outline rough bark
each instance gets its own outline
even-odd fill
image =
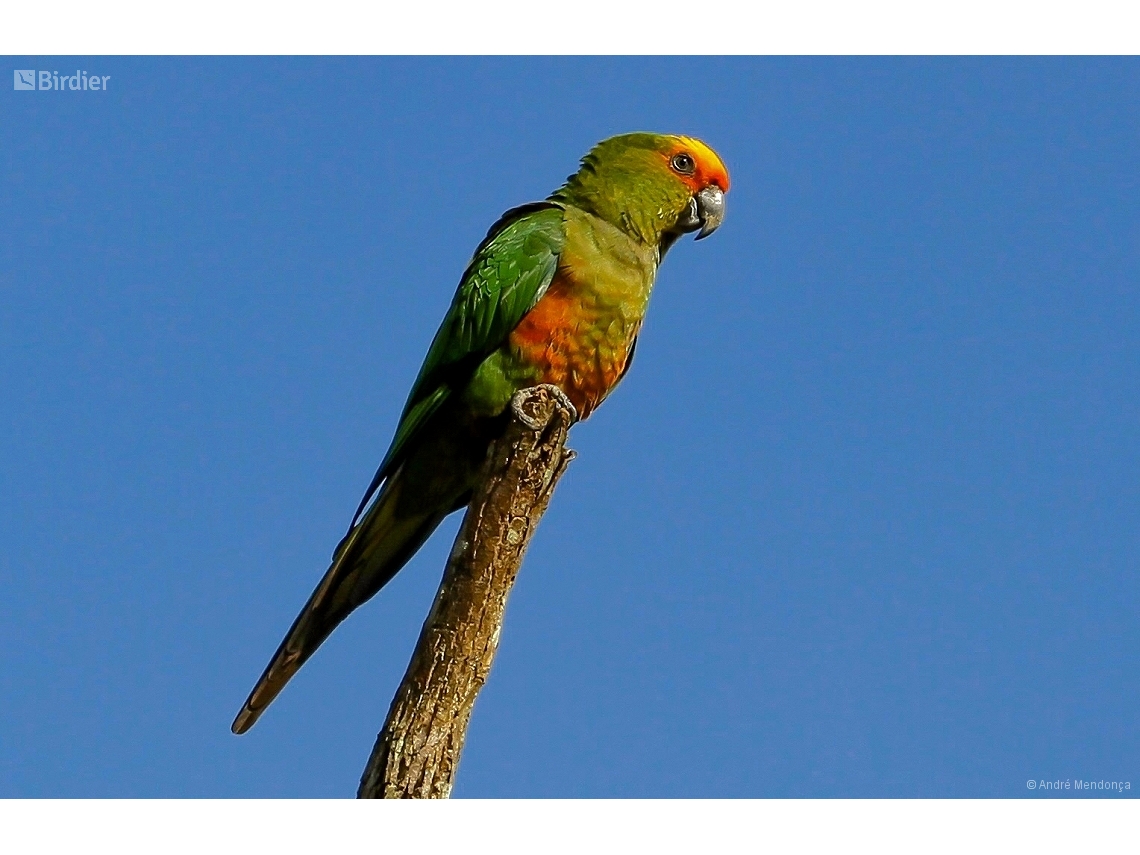
[[[474,494],[453,547],[437,595],[422,630],[412,658],[366,766],[357,795],[361,798],[446,798],[450,795],[474,702],[487,677],[498,645],[505,607],[528,544],[558,481],[574,453],[565,447],[567,432],[576,417],[573,408],[559,388],[543,385],[519,391],[511,402],[511,419],[504,435],[490,449],[480,486]]]

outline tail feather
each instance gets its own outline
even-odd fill
[[[330,567],[298,616],[231,726],[235,735],[247,732],[293,676],[337,626],[356,608],[376,594],[403,566],[439,524],[451,507],[409,513],[399,500],[403,480],[399,471],[390,478],[365,516],[339,544]]]

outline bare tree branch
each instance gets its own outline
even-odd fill
[[[488,675],[499,642],[505,606],[529,542],[558,481],[574,454],[564,446],[568,430],[576,417],[575,410],[558,387],[543,385],[519,391],[511,401],[511,419],[504,435],[490,449],[480,487],[475,492],[450,555],[442,581],[411,660],[365,768],[358,793],[359,798],[445,798],[450,795],[474,702]]]

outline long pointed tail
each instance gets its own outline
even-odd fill
[[[398,471],[387,482],[372,507],[339,544],[330,567],[294,623],[231,726],[235,735],[247,732],[292,677],[330,634],[353,610],[376,594],[402,567],[435,529],[451,507],[409,512],[408,506],[421,503],[399,501],[403,485],[402,471]]]

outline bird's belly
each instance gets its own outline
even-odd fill
[[[620,306],[607,306],[575,292],[556,279],[547,292],[511,333],[508,344],[513,357],[528,368],[536,383],[551,383],[561,387],[577,410],[580,418],[586,418],[617,384],[624,372],[641,322],[641,314]]]

